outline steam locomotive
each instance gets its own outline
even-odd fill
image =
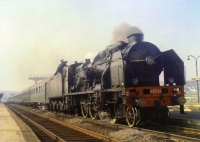
[[[104,50],[95,56],[92,62],[87,58],[84,63],[80,63],[76,62],[68,66],[64,67],[60,73],[50,78],[30,87],[19,93],[9,98],[9,102],[15,102],[23,104],[31,104],[32,106],[45,105],[49,110],[62,111],[66,113],[74,113],[76,116],[81,114],[85,118],[90,117],[93,119],[109,119],[114,123],[119,120],[125,120],[130,127],[136,126],[140,120],[157,119],[165,120],[169,118],[169,111],[167,106],[178,105],[183,106],[185,102],[184,93],[185,78],[184,67],[184,63],[173,49],[167,51],[161,52],[157,46],[149,42],[143,42],[143,34],[141,30],[135,27],[130,27],[127,34],[128,42],[120,41],[117,43],[109,46]],[[181,112],[183,112],[183,107],[181,107]]]

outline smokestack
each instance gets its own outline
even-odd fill
[[[143,32],[138,28],[130,25],[126,23],[122,23],[122,24],[114,29],[113,33],[113,37],[111,41],[112,44],[120,41],[128,42],[129,44],[135,42],[139,42],[143,41]]]
[[[128,39],[128,43],[131,44],[135,43],[136,42],[142,42],[143,40],[143,33],[139,28],[131,26],[132,27],[127,28],[125,34],[126,32],[126,35]]]

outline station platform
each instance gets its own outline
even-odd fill
[[[176,105],[178,106],[173,106],[169,107],[170,113],[170,118],[176,119],[177,122],[180,122],[193,125],[197,125],[200,126],[200,104],[196,102],[187,102],[184,106],[184,114],[180,114],[180,106]]]
[[[184,106],[184,110],[185,114],[180,114],[180,107],[179,105],[175,106],[173,106],[169,107],[170,112],[170,116],[173,117],[185,118],[192,119],[196,119],[200,120],[200,104],[196,102],[187,102]]]
[[[40,142],[40,140],[38,138],[29,126],[28,126],[20,119],[2,103],[0,103],[0,142]]]

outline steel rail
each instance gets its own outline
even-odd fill
[[[59,120],[57,120],[53,118],[48,117],[41,114],[36,113],[32,111],[30,111],[18,106],[14,106],[24,110],[36,115],[41,117],[44,118],[45,118],[54,122],[62,125],[66,127],[68,127],[75,130],[86,134],[96,138],[102,140],[106,142],[118,142],[117,140],[107,137],[91,131],[81,128],[80,127],[69,124],[66,123]]]
[[[134,127],[134,129],[140,130],[141,131],[150,132],[156,134],[158,134],[164,136],[169,136],[167,137],[171,136],[175,138],[177,138],[185,140],[195,141],[199,142],[200,140],[200,139],[188,137],[174,134],[169,133],[165,132],[161,132],[153,130],[152,130],[141,128]]]
[[[176,126],[166,125],[167,127],[174,128],[187,131],[198,133],[200,133],[200,130],[199,129],[195,129],[182,127]],[[199,140],[200,140],[200,139],[199,138]]]
[[[196,128],[194,127],[199,128],[200,128],[200,120],[194,119],[183,118],[179,118],[171,117],[169,121],[170,123],[171,125],[171,123],[177,125],[175,126],[180,126],[181,127],[186,126],[186,129],[188,125],[188,128]]]

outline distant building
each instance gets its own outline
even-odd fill
[[[53,75],[47,75],[41,74],[37,75],[39,74],[35,74],[33,75],[29,75],[28,78],[30,80],[36,81],[35,82],[36,85],[38,81],[46,79],[51,77]]]

